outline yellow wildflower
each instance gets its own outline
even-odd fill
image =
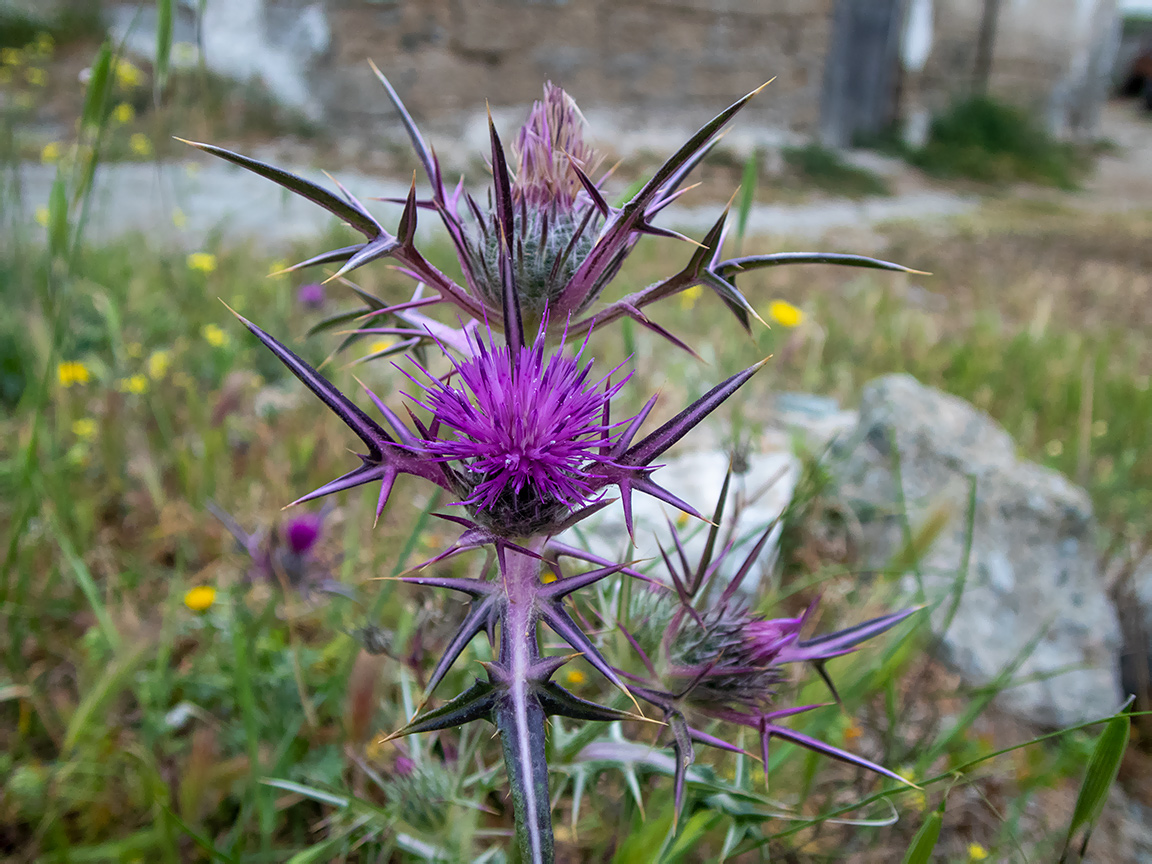
[[[969,861],[982,861],[988,858],[989,854],[987,850],[981,845],[977,843],[971,843],[968,847],[968,855]]]
[[[178,208],[174,208],[172,215],[172,220],[175,227],[181,229],[186,226],[187,221],[186,216],[182,210]]]
[[[118,383],[118,389],[122,392],[137,395],[145,393],[148,388],[148,379],[142,374],[138,373],[128,377],[120,379]]]
[[[112,112],[113,119],[120,124],[127,124],[132,122],[135,117],[135,109],[130,103],[120,103]]]
[[[82,418],[74,421],[71,425],[72,433],[78,438],[82,440],[90,440],[97,434],[98,428],[97,422],[91,418]]]
[[[279,258],[271,263],[268,275],[273,276],[279,274],[290,266],[288,261]]]
[[[689,310],[693,308],[703,291],[703,286],[697,285],[689,288],[680,293],[680,307],[685,310]]]
[[[202,329],[202,334],[206,341],[213,347],[221,347],[225,345],[229,342],[228,334],[223,331],[217,324],[207,324]]]
[[[68,361],[58,364],[57,371],[57,376],[59,384],[67,389],[75,384],[83,385],[88,383],[90,379],[90,372],[84,364],[78,361]]]
[[[47,227],[49,222],[50,213],[48,208],[44,206],[40,206],[36,208],[34,217],[36,222],[43,227]]]
[[[684,529],[688,525],[690,518],[688,514],[682,512],[677,515],[675,522],[677,529]]]
[[[216,597],[216,589],[211,586],[198,586],[188,590],[184,596],[184,603],[192,612],[202,613],[211,607],[215,601]]]
[[[0,50],[0,62],[7,66],[19,66],[23,61],[23,53],[17,48],[8,47]]]
[[[36,53],[42,56],[46,56],[50,54],[54,46],[54,40],[51,34],[45,31],[41,31],[36,36],[33,48]]]
[[[861,728],[853,721],[844,729],[844,739],[849,742],[854,741],[862,736],[863,732]]]
[[[542,584],[549,584],[557,581],[557,576],[552,570],[544,570],[541,574],[540,579]]]
[[[61,145],[57,142],[50,142],[43,147],[41,151],[41,162],[44,164],[51,164],[55,163],[60,159],[61,153]]]
[[[188,255],[186,260],[189,269],[207,274],[212,272],[216,269],[217,263],[217,259],[215,255],[211,253],[201,252],[196,252]]]
[[[25,79],[29,85],[39,87],[44,86],[46,82],[46,74],[43,69],[36,67],[29,67],[25,72]]]
[[[133,153],[142,157],[147,157],[152,155],[153,151],[152,144],[148,137],[141,133],[134,133],[129,140],[129,146]]]
[[[168,351],[164,350],[157,350],[150,355],[147,361],[147,368],[149,377],[154,381],[158,381],[166,376],[170,363],[170,355]]]
[[[1048,456],[1052,458],[1056,458],[1062,455],[1063,451],[1063,443],[1057,439],[1053,439],[1046,444],[1045,449]]]
[[[569,669],[566,673],[565,678],[567,684],[575,686],[582,684],[587,680],[586,674],[578,669]]]
[[[395,340],[387,338],[379,338],[370,343],[369,348],[369,353],[373,354],[384,351],[390,348],[395,344]]]
[[[769,316],[783,327],[792,328],[800,325],[804,319],[804,314],[802,310],[788,302],[783,300],[774,300],[769,307]]]
[[[143,74],[140,69],[130,62],[124,59],[120,59],[116,62],[115,69],[115,74],[117,83],[121,88],[130,89],[140,85],[143,81]]]

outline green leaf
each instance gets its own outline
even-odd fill
[[[941,832],[945,803],[942,801],[938,808],[927,816],[923,824],[916,834],[903,859],[903,864],[928,864]]]
[[[736,225],[738,242],[741,246],[745,236],[749,217],[754,201],[758,176],[759,158],[759,150],[755,148],[746,161],[744,166],[740,189],[740,195],[737,210],[737,221]]]
[[[1061,861],[1065,860],[1074,835],[1082,828],[1088,827],[1080,851],[1080,858],[1084,856],[1092,831],[1103,810],[1109,791],[1117,776],[1126,748],[1130,732],[1131,721],[1128,715],[1119,715],[1108,721],[1096,744],[1089,762],[1084,781],[1079,792],[1070,824]]]
[[[69,228],[69,212],[65,182],[62,171],[58,170],[50,192],[48,211],[48,238],[50,255],[54,258],[63,254],[67,247]]]
[[[106,42],[102,45],[92,66],[92,72],[88,83],[83,110],[81,116],[83,129],[99,127],[104,119],[104,113],[111,84],[111,77],[113,54],[110,44]]]
[[[172,0],[157,0],[157,37],[155,67],[155,92],[157,99],[165,84],[169,71],[171,50],[173,38],[173,15]]]

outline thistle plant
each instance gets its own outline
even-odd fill
[[[381,514],[400,475],[411,475],[452,495],[456,505],[438,516],[460,528],[458,539],[403,580],[467,595],[472,605],[429,677],[427,700],[474,637],[485,632],[496,657],[467,690],[418,715],[393,737],[487,720],[499,730],[523,859],[545,863],[554,859],[545,734],[549,714],[586,722],[640,719],[638,697],[660,708],[686,765],[692,740],[733,747],[686,724],[704,696],[703,716],[754,725],[766,740],[776,735],[893,776],[878,766],[790,731],[776,721],[804,709],[772,705],[780,664],[836,656],[901,619],[903,612],[815,642],[798,639],[804,619],[770,621],[736,606],[728,589],[709,607],[699,577],[688,591],[675,571],[669,588],[622,562],[603,559],[557,538],[592,513],[618,503],[630,534],[634,493],[646,494],[697,519],[704,517],[654,479],[660,457],[753,377],[763,361],[723,381],[656,429],[644,432],[655,396],[634,416],[615,419],[611,402],[630,381],[617,366],[597,369],[587,347],[590,333],[627,316],[685,348],[689,347],[647,317],[643,308],[695,285],[709,286],[747,330],[756,314],[732,280],[740,271],[795,262],[834,262],[892,270],[906,268],[858,256],[801,253],[723,258],[726,212],[694,249],[684,269],[636,294],[598,306],[596,301],[642,235],[681,236],[652,222],[655,216],[682,194],[684,181],[752,93],[707,122],[622,208],[609,205],[595,174],[600,160],[583,139],[583,119],[566,93],[550,84],[515,141],[512,169],[490,121],[492,186],[484,207],[460,184],[446,187],[439,163],[387,80],[380,75],[425,168],[432,194],[421,201],[412,185],[396,233],[389,232],[341,185],[338,194],[266,164],[206,144],[194,145],[256,172],[326,208],[365,236],[364,242],[321,254],[290,269],[340,262],[334,279],[379,258],[390,258],[418,284],[410,301],[391,305],[354,286],[365,307],[331,318],[330,324],[369,316],[353,334],[382,333],[403,337],[394,351],[422,350],[400,369],[407,378],[408,422],[369,390],[383,425],[275,338],[239,315],[245,326],[362,441],[364,450],[353,470],[298,499],[296,504],[369,483],[380,484],[375,515]],[[678,600],[664,670],[642,653],[653,680],[634,680],[611,665],[566,607],[565,598],[619,573]],[[632,711],[584,700],[554,681],[556,670],[579,655],[632,700]],[[452,239],[466,282],[458,286],[424,258],[413,243],[419,210],[434,210]],[[424,567],[482,547],[491,554],[476,578],[424,575]],[[426,316],[427,307],[447,303],[466,316],[457,328]],[[566,643],[573,653],[548,656],[541,649],[541,624]],[[544,571],[564,572],[563,558],[578,562],[565,578],[547,581]],[[718,640],[720,660],[691,659]]]

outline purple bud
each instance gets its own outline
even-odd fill
[[[308,309],[317,310],[323,307],[325,300],[325,289],[323,285],[318,283],[309,283],[299,287],[297,294],[297,300],[300,305]]]
[[[284,538],[293,552],[298,555],[304,555],[314,546],[320,536],[323,518],[321,514],[308,513],[294,518],[287,522],[283,529]]]

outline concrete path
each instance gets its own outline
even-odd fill
[[[128,233],[143,232],[162,244],[175,244],[190,249],[202,248],[218,235],[227,241],[255,240],[276,249],[288,242],[317,235],[334,221],[326,211],[243,169],[215,160],[207,162],[198,160],[179,163],[119,163],[102,166],[98,174],[89,237],[99,243]],[[863,201],[829,200],[798,204],[756,205],[749,216],[749,234],[815,238],[837,229],[865,227],[889,220],[939,218],[966,212],[978,206],[978,198],[935,191],[924,191]],[[402,197],[407,191],[406,185],[394,179],[370,176],[351,171],[338,171],[333,174],[375,214],[387,228],[394,228],[400,215],[400,206],[367,200],[371,197]],[[21,168],[21,210],[28,221],[46,203],[56,170],[50,166],[29,163]],[[712,225],[722,209],[720,204],[670,207],[660,218],[660,224],[698,235]],[[321,170],[282,166],[333,189]],[[438,223],[433,214],[421,212],[424,239],[436,233]]]

